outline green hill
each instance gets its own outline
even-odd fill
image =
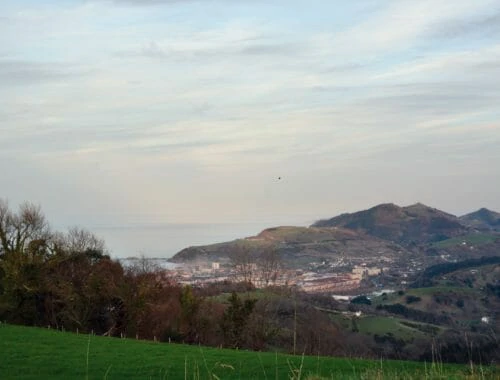
[[[330,219],[316,222],[313,226],[318,227],[341,227],[363,232],[367,234],[406,245],[414,243],[427,243],[442,240],[467,233],[467,227],[461,224],[459,219],[455,216],[425,205],[418,203],[407,207],[402,207],[392,204],[381,204],[369,209],[349,214],[343,214]]]
[[[495,255],[500,245],[497,227],[500,228],[500,214],[484,209],[459,218],[443,211],[418,203],[404,207],[390,203],[378,205],[366,210],[338,215],[330,219],[320,220],[308,227],[280,226],[266,229],[254,236],[222,243],[184,248],[171,258],[171,262],[182,263],[201,261],[230,261],[243,247],[256,257],[265,249],[276,249],[288,265],[303,268],[309,262],[314,261],[337,260],[342,257],[353,258],[362,258],[369,261],[375,253],[379,256],[385,256],[399,265],[401,260],[405,263],[412,254],[418,256],[425,252],[427,256],[449,255],[454,259],[463,259]],[[425,261],[429,261],[428,257],[421,257]],[[437,262],[431,259],[431,264]]]
[[[282,259],[290,266],[304,267],[308,262],[327,259],[337,259],[342,256],[353,257],[373,257],[374,252],[396,259],[401,259],[408,255],[408,251],[397,244],[351,230],[342,228],[326,228],[282,226],[266,229],[255,236],[228,242],[210,245],[186,248],[175,255],[170,261],[178,263],[183,263],[195,261],[220,261],[229,260],[243,248],[248,249],[249,253],[257,257],[263,250],[271,248],[276,249]]]
[[[294,356],[280,354],[239,351],[173,344],[166,344],[128,339],[112,338],[60,332],[46,329],[15,326],[3,324],[0,327],[0,379],[95,379],[142,379],[332,379],[385,378],[426,379],[439,378],[455,379],[470,378],[498,378],[500,371],[494,368],[472,368],[476,372],[476,376],[470,376],[471,368],[465,366],[397,361],[371,361],[365,360]]]
[[[482,208],[474,212],[461,216],[460,219],[463,224],[470,226],[474,228],[485,230],[495,230],[500,231],[500,213],[486,209],[487,208]]]

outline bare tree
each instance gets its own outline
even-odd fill
[[[4,200],[0,198],[0,240],[1,246],[0,251],[0,255],[4,255],[8,251],[10,246],[9,242],[10,230],[11,229],[10,222],[10,211],[8,207],[8,203]]]
[[[267,246],[260,252],[259,257],[258,264],[259,272],[261,277],[260,279],[263,285],[268,286],[271,284],[275,284],[278,278],[281,265],[281,260],[280,255],[278,249],[274,246]]]
[[[43,287],[42,266],[51,252],[50,247],[50,241],[51,237],[48,224],[39,206],[27,202],[20,205],[18,212],[14,213],[9,209],[8,204],[5,200],[0,200],[0,303],[3,307],[4,316],[15,322],[26,321],[30,323],[35,323],[38,317],[35,311],[39,305],[37,296]]]
[[[20,254],[25,253],[29,246],[39,248],[33,252],[40,252],[40,247],[47,244],[51,237],[48,223],[39,206],[26,202],[20,205],[19,210],[17,214],[10,211],[7,201],[0,199],[0,256],[12,253],[16,253]]]
[[[99,238],[89,231],[85,229],[77,227],[71,227],[65,236],[65,242],[66,248],[68,252],[88,252],[90,251],[99,252],[103,254],[106,252],[105,244],[103,240]]]
[[[144,254],[141,254],[140,257],[134,259],[127,263],[127,271],[136,275],[157,274],[162,272],[162,268],[152,259],[144,256]]]
[[[251,249],[244,241],[242,241],[237,243],[231,255],[231,259],[233,263],[239,280],[246,282],[251,283],[253,279],[256,265],[255,264]]]

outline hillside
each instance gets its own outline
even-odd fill
[[[484,362],[497,360],[500,354],[498,342],[500,310],[500,256],[481,259],[473,259],[455,263],[445,263],[429,267],[410,287],[398,291],[373,295],[361,306],[357,301],[355,306],[364,312],[356,323],[356,329],[362,334],[374,337],[378,349],[393,350],[393,355],[402,355],[406,352],[420,352],[419,360],[429,360],[429,352],[425,352],[425,346],[439,340],[444,361],[466,362],[472,353],[466,353],[467,342],[462,339],[466,336],[474,342],[476,359]],[[346,330],[352,322],[343,316],[337,319]]]
[[[365,233],[383,239],[393,241],[406,246],[413,244],[429,243],[446,239],[461,235],[468,231],[468,227],[464,226],[457,217],[434,208],[418,203],[407,207],[402,207],[392,204],[382,204],[366,210],[353,213],[343,214],[327,220],[322,220],[313,224],[314,227],[342,227]]]
[[[500,314],[500,256],[480,259],[473,259],[455,263],[444,263],[430,267],[422,273],[420,278],[402,295],[395,294],[388,298],[385,302],[405,304],[409,308],[424,312],[438,310],[441,317],[449,317],[450,321],[447,326],[475,332],[480,332],[490,335],[498,334]]]
[[[426,267],[444,260],[460,260],[496,255],[500,252],[500,233],[494,229],[497,214],[485,209],[459,218],[443,211],[418,203],[410,206],[401,207],[391,203],[377,205],[367,210],[344,214],[325,220],[321,220],[308,227],[283,226],[265,229],[256,236],[211,245],[188,247],[179,252],[169,260],[175,263],[204,262],[229,262],[243,250],[255,259],[265,250],[275,249],[286,267],[306,269],[311,262],[329,262],[334,267],[343,264],[351,265],[365,264],[378,266],[381,259],[397,271]],[[480,229],[478,220],[491,227]]]
[[[486,208],[482,208],[474,212],[464,215],[459,218],[463,224],[473,228],[484,230],[493,230],[500,231],[500,213],[493,211],[489,210]]]
[[[257,256],[262,250],[271,248],[277,250],[283,260],[292,266],[299,266],[313,261],[332,260],[339,260],[344,257],[357,258],[361,261],[376,257],[384,256],[388,259],[395,260],[402,258],[409,254],[404,248],[396,244],[352,230],[341,228],[300,227],[277,227],[267,229],[255,236],[224,243],[186,248],[175,255],[170,261],[174,262],[211,261],[226,261],[231,259],[235,253],[242,249],[247,249],[251,255]]]
[[[262,353],[239,350],[232,350],[173,344],[163,344],[152,342],[65,333],[53,330],[6,325],[2,324],[0,328],[0,349],[2,356],[0,363],[0,379],[72,379],[76,378],[135,379],[139,378],[162,379],[255,379],[345,378],[354,379],[379,378],[403,378],[408,379],[431,378],[465,378],[469,366],[441,364],[435,365],[405,361],[342,359],[313,356],[295,356],[272,353]],[[483,374],[496,376],[499,372],[493,367],[482,368]]]

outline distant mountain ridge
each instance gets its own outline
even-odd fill
[[[327,220],[321,220],[313,224],[314,227],[340,227],[354,230],[384,239],[393,241],[403,245],[429,243],[454,237],[466,233],[469,228],[462,223],[458,217],[420,203],[404,207],[389,203],[378,205],[369,209],[353,213],[346,213]]]
[[[490,210],[486,208],[482,208],[474,212],[464,215],[459,218],[462,223],[470,227],[477,228],[477,229],[494,230],[500,231],[500,213],[495,212]]]
[[[352,213],[345,213],[329,219],[317,221],[309,227],[272,227],[264,230],[255,236],[222,243],[185,248],[172,257],[169,261],[180,263],[184,262],[229,260],[244,246],[256,255],[263,250],[271,247],[277,249],[283,258],[297,263],[326,258],[333,260],[343,256],[366,258],[381,255],[398,260],[405,260],[411,254],[426,251],[432,246],[435,251],[437,242],[451,242],[443,247],[447,253],[456,252],[465,257],[476,254],[488,254],[496,252],[496,248],[484,251],[477,249],[473,250],[462,244],[458,245],[456,238],[476,241],[480,230],[488,230],[484,233],[493,236],[483,241],[500,241],[500,214],[484,208],[472,213],[459,217],[419,203],[403,207],[390,203],[384,203],[368,209]]]
[[[284,226],[265,229],[257,235],[243,239],[238,239],[233,241],[203,246],[185,248],[176,254],[170,261],[178,263],[193,261],[218,261],[230,260],[232,256],[242,249],[248,249],[250,255],[257,257],[263,250],[271,248],[277,249],[284,260],[291,262],[306,262],[326,258],[336,259],[346,254],[360,256],[372,256],[373,252],[393,258],[404,256],[410,253],[395,243],[347,229],[339,228],[328,228]]]

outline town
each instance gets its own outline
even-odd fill
[[[371,292],[387,287],[405,287],[409,279],[416,275],[422,268],[423,264],[420,260],[412,259],[404,264],[391,258],[381,256],[374,260],[349,260],[345,258],[331,261],[310,262],[305,268],[288,267],[279,263],[272,267],[254,262],[236,263],[228,259],[224,259],[220,261],[204,261],[200,260],[187,263],[171,263],[167,259],[159,258],[129,257],[120,261],[126,267],[140,267],[155,268],[165,273],[169,279],[183,285],[190,285],[199,287],[208,284],[223,282],[250,282],[257,288],[263,288],[269,286],[286,286],[295,287],[299,290],[308,293],[345,294],[350,295],[362,292]]]

